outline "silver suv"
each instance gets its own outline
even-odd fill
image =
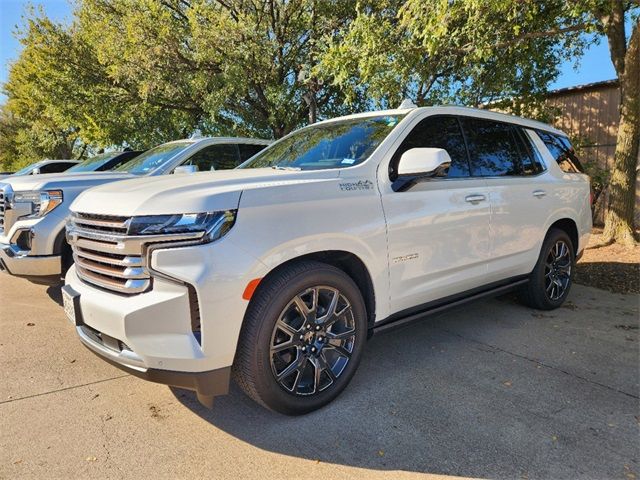
[[[65,238],[64,226],[69,212],[69,206],[78,195],[89,188],[111,182],[139,177],[234,168],[269,144],[267,140],[225,137],[180,140],[160,145],[138,156],[110,172],[90,172],[10,177],[0,182],[0,272],[27,278],[36,283],[57,284],[73,261],[71,250]]]

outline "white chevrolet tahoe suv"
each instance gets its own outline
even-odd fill
[[[65,173],[29,176],[11,176],[0,181],[0,272],[26,278],[32,282],[46,284],[58,284],[73,260],[70,248],[65,239],[65,225],[71,203],[83,191],[91,187],[120,180],[135,178],[139,176],[153,176],[192,171],[234,168],[261,150],[270,142],[254,139],[218,137],[181,140],[160,145],[138,156],[133,152],[123,152],[117,158],[129,156],[129,161],[118,166],[112,171],[101,171],[105,160],[111,158],[108,154],[99,156],[77,165]]]
[[[327,404],[342,391],[356,372],[368,335],[481,296],[517,290],[525,303],[535,308],[550,309],[560,306],[570,291],[575,260],[586,245],[591,227],[590,187],[565,134],[547,125],[503,114],[455,107],[430,107],[360,114],[317,123],[286,136],[234,170],[191,175],[142,179],[96,187],[77,197],[66,232],[77,259],[63,286],[65,309],[84,345],[105,360],[142,378],[196,391],[200,402],[211,406],[214,396],[226,393],[232,374],[247,395],[266,407],[287,414],[303,414]]]

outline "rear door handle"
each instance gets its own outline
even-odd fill
[[[537,190],[533,192],[533,196],[538,197],[536,198],[541,198],[545,196],[546,196],[546,191],[542,190]]]
[[[486,199],[485,195],[477,194],[473,195],[469,195],[465,197],[465,201],[469,203],[476,204],[482,201],[485,201]]]

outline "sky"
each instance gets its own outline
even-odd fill
[[[57,21],[63,21],[71,18],[71,4],[69,0],[0,0],[0,84],[6,82],[11,61],[16,59],[19,55],[21,46],[12,33],[22,22],[22,17],[29,5],[41,6],[49,17]],[[598,45],[594,45],[588,49],[576,68],[572,62],[563,63],[561,73],[556,81],[550,85],[550,89],[555,89],[587,84],[599,81],[614,79],[616,75],[609,56],[607,43],[603,38]],[[0,103],[4,102],[5,97],[0,91]]]

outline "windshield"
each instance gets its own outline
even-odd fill
[[[237,168],[287,168],[305,170],[330,169],[348,167],[359,164],[368,158],[375,149],[405,115],[386,115],[384,116],[370,117],[346,120],[316,125],[303,129],[275,143]]]
[[[114,171],[126,172],[137,175],[144,175],[154,170],[167,162],[172,157],[189,147],[193,142],[174,142],[163,144],[149,150],[130,161],[114,169]]]
[[[121,152],[112,152],[110,153],[106,153],[100,154],[85,160],[67,170],[67,172],[92,172],[96,171],[103,165]]]
[[[35,164],[31,164],[19,170],[12,175],[24,175],[28,173],[35,168],[37,168],[41,163],[39,162]]]

